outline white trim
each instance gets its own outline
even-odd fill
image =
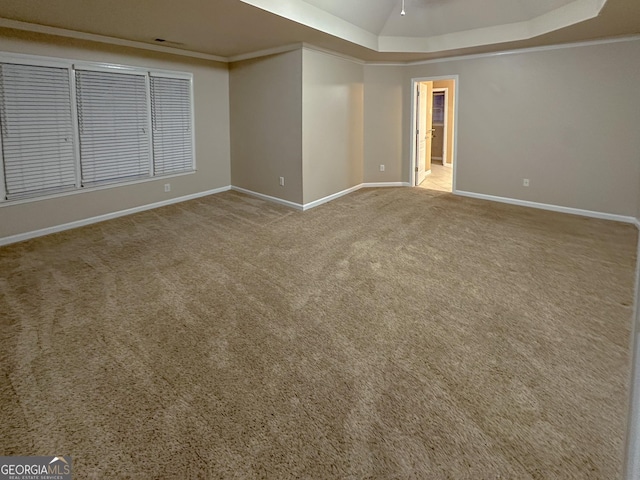
[[[105,73],[113,73],[135,75],[148,77],[148,68],[142,67],[129,66],[96,62],[74,62],[73,67],[75,70]]]
[[[640,40],[640,35],[628,36],[594,40],[562,44],[558,44],[517,49],[505,50],[494,52],[464,55],[409,62],[399,63],[367,63],[367,65],[392,66],[409,66],[448,62],[501,56],[506,55],[520,54],[563,49],[584,47],[605,44],[633,41]]]
[[[303,45],[320,51],[324,49],[310,45],[300,43],[267,49],[254,52],[226,57],[161,45],[123,39],[60,28],[13,20],[5,18],[0,18],[0,28],[4,28],[58,36],[153,51],[225,63],[235,62],[298,49]],[[364,61],[349,56],[334,52],[338,56],[351,59],[369,66],[410,66],[491,57],[505,55],[590,46],[595,45],[640,40],[640,35],[629,35],[627,36],[551,45],[456,56],[404,62]],[[388,52],[374,51],[383,54]],[[437,55],[442,52],[432,52]]]
[[[193,76],[189,79],[190,85],[189,84],[190,92],[190,106],[191,124],[190,126],[191,130],[192,152],[192,167],[193,171],[197,171],[196,150],[196,142],[195,133],[196,129],[195,114],[195,102],[194,83]]]
[[[360,59],[344,54],[327,49],[315,46],[315,45],[304,43],[302,45],[302,49],[313,51],[320,53],[323,53],[330,56],[335,57],[355,63],[361,65],[365,65],[366,62]]]
[[[147,123],[149,156],[149,161],[148,172],[150,177],[153,177],[155,172],[155,157],[153,135],[152,109],[151,88],[151,76],[145,71],[145,91],[147,106]],[[190,106],[193,110],[193,105]]]
[[[313,208],[363,188],[394,187],[407,187],[411,185],[406,182],[374,182],[372,183],[362,183],[344,190],[305,204],[297,203],[260,193],[247,189],[235,186],[231,186],[231,190],[236,191],[265,200],[287,206],[298,210],[305,211]]]
[[[421,65],[438,63],[467,60],[526,53],[533,53],[542,51],[584,47],[605,44],[634,41],[640,40],[640,35],[630,35],[618,37],[569,43],[524,48],[505,50],[483,53],[454,56],[403,62],[366,61],[364,65],[375,67],[401,67]],[[433,52],[434,56],[440,52]]]
[[[5,28],[39,33],[102,43],[135,48],[160,52],[226,63],[229,61],[224,57],[180,49],[178,48],[146,43],[137,41],[126,40],[112,37],[48,26],[13,20],[4,18],[0,18],[0,27]]]
[[[363,188],[369,188],[390,187],[407,187],[411,186],[409,183],[405,182],[375,182],[371,183],[362,183],[361,186]]]
[[[226,61],[230,63],[253,59],[277,54],[284,53],[301,49],[304,45],[301,43],[295,43],[277,47],[275,47],[256,51],[244,54],[235,55],[227,57]]]
[[[0,51],[0,62],[5,63],[33,66],[61,68],[73,69],[73,61],[71,60],[61,58],[17,53]]]
[[[6,191],[6,178],[4,172],[3,144],[2,137],[3,137],[2,130],[3,126],[0,124],[0,204],[6,201],[7,194]]]
[[[37,230],[0,238],[0,246],[6,245],[46,235],[76,228],[132,214],[198,198],[227,191],[232,187],[229,186],[219,188],[175,198],[131,208],[71,222],[64,224]]]
[[[521,206],[551,211],[588,217],[616,221],[626,223],[636,224],[637,220],[635,217],[608,213],[555,205],[517,199],[477,193],[473,192],[453,190],[453,194],[473,198]]]
[[[349,188],[308,203],[304,204],[302,210],[307,210],[318,206],[325,203],[358,190],[362,188],[362,184],[360,184]]]
[[[193,79],[193,73],[189,72],[180,72],[168,70],[154,69],[146,69],[150,77],[172,78],[175,79],[189,80],[192,81]]]
[[[235,191],[259,198],[264,200],[283,205],[299,210],[303,210],[304,206],[301,204],[282,199],[250,190],[243,188],[235,186],[231,186],[230,189]]]
[[[294,50],[300,48],[303,44],[299,43],[243,54],[226,57],[160,45],[88,33],[8,19],[0,17],[0,28],[4,28],[64,37],[153,51],[225,63],[230,63]],[[639,40],[640,35],[629,35],[627,36],[551,45],[498,51],[493,52],[446,57],[423,60],[401,62],[365,61],[335,52],[337,56],[354,60],[368,66],[410,66],[473,59],[550,50],[562,49]],[[321,51],[325,49],[306,44],[310,48]],[[433,52],[433,56],[442,52]],[[374,51],[383,54],[388,52]]]
[[[80,151],[79,120],[77,106],[77,98],[76,71],[72,67],[68,68],[70,83],[70,90],[69,94],[70,96],[72,121],[74,126],[72,134],[73,134],[74,147],[76,184],[75,185],[76,189],[82,189],[82,175]]]
[[[143,178],[125,182],[112,182],[61,192],[56,193],[44,196],[35,196],[14,200],[0,201],[0,210],[4,207],[10,207],[15,205],[53,199],[71,195],[81,194],[83,193],[112,188],[122,187],[154,181],[163,181],[167,179],[187,175],[191,175],[198,172],[194,170],[192,171],[182,172],[163,175],[159,175],[147,178]]]
[[[344,54],[303,42],[257,51],[249,53],[232,56],[227,58],[229,63],[237,62],[273,55],[299,50],[307,50],[325,54],[334,57],[349,61],[360,65],[364,65],[367,63],[360,59]]]
[[[290,207],[301,211],[305,211],[363,188],[402,187],[410,187],[412,183],[402,182],[371,182],[361,184],[308,203],[304,205],[235,186],[227,186],[136,207],[42,229],[0,238],[0,246],[6,245],[42,236],[88,225],[156,208],[186,201],[231,190],[235,191],[268,201]],[[640,220],[632,217],[547,204],[482,194],[471,192],[453,190],[454,194],[462,196],[540,209],[634,224],[640,229]],[[636,370],[640,370],[640,343],[638,347]],[[640,460],[634,457],[637,465],[640,469]],[[640,437],[640,432],[634,432],[635,437]],[[628,455],[628,463],[632,460],[630,452]],[[41,200],[48,197],[41,197],[37,200]],[[640,317],[640,311],[635,314]],[[15,202],[10,205],[23,202]],[[628,468],[632,468],[630,462]]]
[[[74,70],[100,71],[125,73],[139,75],[162,76],[174,78],[189,78],[193,79],[193,73],[185,71],[150,68],[145,66],[121,64],[80,60],[59,57],[0,51],[0,62],[25,65],[50,67],[59,68],[68,68]],[[0,17],[0,28],[2,27],[1,23],[2,19]]]

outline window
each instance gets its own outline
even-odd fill
[[[445,99],[445,92],[434,92],[433,97],[433,123],[438,124],[444,124]]]
[[[5,198],[10,199],[53,193],[76,188],[76,162],[75,158],[69,72],[68,68],[58,68],[12,64],[0,64],[0,119],[4,178]]]
[[[164,175],[173,175],[195,171],[192,102],[192,75],[173,72],[149,72],[134,68],[86,64],[73,66],[70,62],[51,60],[29,61],[29,56],[14,61],[15,55],[6,60],[0,53],[0,184],[0,203],[9,201],[75,191],[105,184],[145,180]]]
[[[193,158],[192,122],[189,98],[190,98],[190,83],[188,79],[151,76],[152,119],[154,160],[154,174],[164,174],[178,171],[182,171],[192,168]]]
[[[82,172],[82,182],[85,186],[99,183],[141,178],[150,175],[151,146],[149,141],[148,108],[146,90],[146,76],[78,70],[76,74],[76,91]]]

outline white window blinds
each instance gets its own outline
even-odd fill
[[[192,116],[191,107],[191,81],[187,79],[151,76],[151,95],[153,138],[154,166],[154,173],[158,175],[191,170],[193,169]]]
[[[139,67],[90,63],[73,64],[71,60],[52,59],[0,52],[0,204],[45,196],[63,194],[106,184],[135,183],[159,177],[195,172],[192,75],[186,72],[154,71]]]
[[[2,143],[2,153],[6,198],[12,199],[56,192],[76,188],[76,163],[74,145],[74,127],[72,117],[69,70],[65,68],[48,67],[0,63],[0,123]]]
[[[96,71],[76,70],[77,103],[83,185],[90,185],[98,183],[127,180],[151,175],[151,154],[146,76],[140,75]]]

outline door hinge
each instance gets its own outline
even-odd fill
[[[419,171],[418,167],[415,167],[415,172],[418,172]]]

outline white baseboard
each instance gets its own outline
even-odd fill
[[[410,186],[410,182],[375,182],[373,183],[365,183],[361,184],[362,189],[363,188],[368,188],[389,187],[403,187]]]
[[[282,199],[243,188],[234,186],[230,186],[231,190],[236,191],[268,201],[294,208],[298,210],[304,210],[304,206],[301,204]]]
[[[497,196],[476,193],[466,191],[454,190],[454,194],[467,197],[493,201],[503,203],[564,213],[589,217],[616,221],[626,223],[632,223],[640,228],[640,224],[635,217],[580,209],[536,202]]]
[[[306,204],[300,204],[263,194],[239,187],[228,186],[166,200],[76,221],[60,225],[0,238],[0,246],[6,245],[42,236],[104,221],[148,210],[186,201],[230,190],[236,191],[303,211],[310,209],[363,188],[394,187],[407,187],[411,184],[407,182],[375,182],[371,183],[363,183]],[[454,190],[453,194],[462,196],[558,212],[616,221],[633,224],[640,230],[640,219],[634,217],[580,209],[496,196],[464,191]]]
[[[6,245],[88,225],[148,210],[182,202],[230,190],[234,190],[269,201],[284,205],[299,210],[307,210],[340,197],[364,187],[397,186],[409,186],[405,182],[390,182],[388,183],[375,183],[361,184],[306,204],[300,204],[235,186],[228,186],[153,203],[71,222],[41,229],[0,238],[0,246]]]
[[[305,211],[323,204],[335,199],[353,192],[363,187],[361,184],[344,190],[319,199],[305,204],[301,204],[264,194],[240,187],[232,186],[231,189],[252,196],[268,201],[291,207],[300,210]]]
[[[390,187],[401,187],[410,186],[409,182],[379,182],[377,183],[363,183],[335,193],[311,202],[303,204],[293,202],[239,187],[231,186],[231,190],[237,191],[245,194],[300,210],[305,211],[323,204],[363,188]]]
[[[348,194],[358,190],[362,187],[362,183],[358,185],[354,186],[339,192],[330,195],[314,201],[304,204],[302,209],[307,210],[318,206],[340,197]]]
[[[140,206],[84,219],[33,231],[0,238],[0,246],[6,245],[38,237],[100,222],[144,211],[165,206],[190,200],[222,192],[227,191],[232,187],[229,186],[219,188],[197,193]]]

